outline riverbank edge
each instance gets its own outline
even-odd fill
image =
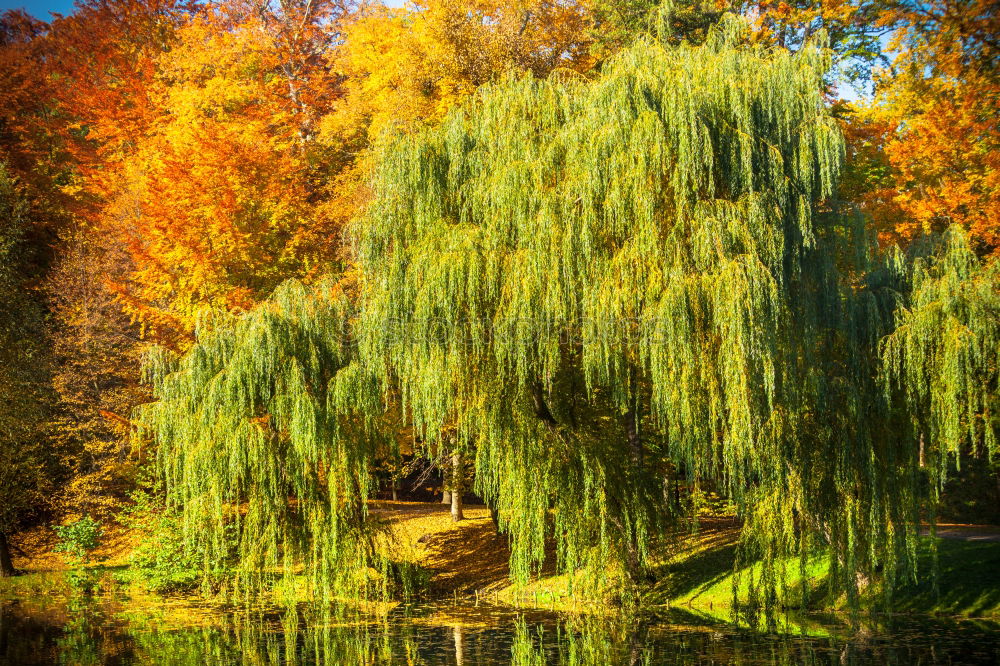
[[[626,590],[614,576],[596,577],[590,573],[556,574],[551,568],[527,585],[512,584],[508,577],[506,540],[495,532],[486,507],[472,506],[466,508],[466,521],[453,522],[447,507],[430,503],[375,502],[372,511],[391,524],[398,548],[397,556],[426,570],[428,583],[420,598],[431,600],[489,604],[581,614],[617,613],[624,609],[686,615],[704,622],[741,623],[742,614],[733,612],[734,562],[738,528],[731,519],[705,520],[698,532],[677,535],[673,546],[650,571],[650,582]],[[1000,620],[1000,542],[938,540],[938,580],[932,578],[930,538],[923,538],[918,554],[917,576],[901,585],[888,608],[877,594],[862,600],[862,608],[871,611]],[[818,558],[807,563],[803,588],[798,560],[787,562],[789,598],[784,600],[781,609],[801,614],[848,614],[846,599],[828,594],[826,561]],[[23,536],[15,565],[31,574],[58,574],[41,578],[54,581],[68,567],[51,550],[55,542],[38,532]],[[125,530],[110,530],[107,541],[96,554],[100,562],[87,568],[96,574],[127,571],[129,553],[136,543]],[[21,585],[15,579],[0,579],[0,598],[25,594],[45,594],[46,583]],[[747,572],[743,570],[737,599],[745,600]],[[378,605],[388,612],[396,602]],[[806,589],[806,603],[801,603],[801,589]]]

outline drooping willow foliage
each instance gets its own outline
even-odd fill
[[[388,565],[378,547],[379,531],[367,520],[365,500],[371,491],[369,471],[377,454],[394,441],[380,436],[381,403],[365,405],[364,396],[377,396],[358,373],[347,327],[351,311],[349,300],[336,283],[326,282],[311,288],[291,280],[278,289],[269,300],[240,318],[204,318],[197,332],[197,343],[181,359],[163,350],[151,358],[148,369],[156,400],[138,414],[155,439],[169,503],[181,510],[188,551],[201,555],[207,573],[235,568],[235,593],[259,592],[279,573],[288,574],[306,572],[322,599],[338,593],[364,593],[369,583],[369,566],[384,570]]]
[[[931,247],[931,251],[913,261],[909,305],[900,312],[899,326],[882,342],[884,381],[888,394],[910,416],[911,422],[907,432],[912,450],[921,452],[921,464],[931,471],[931,499],[935,500],[951,468],[960,465],[963,455],[984,453],[992,462],[1000,451],[996,434],[1000,421],[1000,263],[981,261],[970,248],[965,234],[959,228],[951,228]]]
[[[843,154],[843,140],[821,97],[821,79],[830,62],[819,44],[791,53],[745,43],[747,25],[735,19],[723,22],[699,48],[642,40],[606,64],[595,81],[568,76],[515,80],[482,90],[475,101],[434,129],[398,139],[382,156],[367,217],[359,226],[358,252],[366,277],[359,331],[363,356],[388,385],[396,385],[416,428],[428,440],[453,423],[463,448],[476,451],[477,490],[498,509],[500,526],[512,536],[512,572],[523,580],[543,562],[545,538],[554,537],[563,567],[620,561],[630,570],[642,569],[652,539],[676,509],[664,484],[678,474],[690,483],[712,478],[735,500],[746,520],[746,555],[766,560],[757,588],[779,589],[777,560],[818,540],[829,545],[845,586],[905,549],[909,503],[896,501],[912,494],[906,447],[879,431],[890,426],[871,360],[893,310],[891,266],[862,284],[872,253],[850,220],[821,209],[833,193]]]
[[[761,561],[749,580],[750,595],[768,608],[778,603],[789,556],[826,552],[834,585],[856,601],[862,581],[895,578],[912,564],[928,466],[939,483],[964,446],[996,452],[997,268],[983,266],[953,233],[936,251],[912,263],[898,251],[878,251],[858,217],[842,213],[834,197],[844,141],[820,94],[829,58],[818,42],[794,54],[749,42],[744,22],[724,19],[698,48],[645,38],[611,60],[591,79],[559,73],[546,80],[513,79],[485,88],[437,127],[390,140],[379,157],[370,207],[354,229],[362,289],[349,300],[333,282],[311,287],[287,282],[270,300],[240,318],[204,321],[194,348],[180,359],[163,353],[149,365],[157,401],[140,414],[156,442],[170,501],[182,510],[188,545],[210,568],[234,560],[241,590],[260,590],[271,573],[305,570],[322,593],[360,592],[389,567],[366,509],[372,467],[403,427],[419,452],[475,461],[475,484],[511,541],[511,574],[522,581],[539,570],[553,541],[560,568],[640,575],[682,505],[675,488],[709,482],[734,501],[743,520],[742,561]]]

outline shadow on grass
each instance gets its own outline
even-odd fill
[[[950,540],[938,540],[938,556],[937,593],[935,594],[932,570],[932,560],[929,542],[924,540],[918,551],[918,577],[916,582],[908,581],[898,587],[894,596],[894,610],[969,615],[1000,614],[1000,543]]]
[[[872,598],[867,606],[876,611],[927,613],[962,616],[1000,616],[1000,542],[938,540],[937,587],[935,591],[930,539],[923,539],[918,550],[917,565],[918,577],[898,584],[888,609],[883,608],[881,599]],[[692,538],[693,545],[659,567],[655,573],[657,580],[645,599],[652,605],[709,609],[730,605],[732,598],[731,579],[736,553],[735,540],[725,532]],[[809,595],[805,608],[816,610],[841,608],[843,600],[831,598],[826,582],[828,571],[826,558],[818,557],[809,561],[807,568]],[[785,602],[795,609],[797,564],[790,560],[791,597]]]
[[[732,574],[736,553],[736,540],[735,533],[731,531],[718,531],[692,537],[686,551],[682,551],[669,562],[659,566],[654,572],[657,581],[647,598],[652,604],[690,603],[696,601],[706,591]],[[720,603],[722,599],[713,598],[706,603]],[[726,595],[728,600],[729,590],[727,586]]]
[[[496,590],[507,584],[509,576],[509,549],[506,539],[497,533],[490,519],[465,520],[459,528],[429,535],[426,542],[431,555],[427,564],[435,573],[429,590],[434,594],[463,594],[475,591]]]

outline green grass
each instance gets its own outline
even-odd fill
[[[968,616],[1000,617],[1000,542],[981,542],[938,539],[939,561],[936,594],[930,573],[931,565],[930,549],[925,543],[920,549],[917,570],[923,574],[899,587],[895,596],[894,611],[918,612]]]
[[[930,538],[924,538],[918,550],[917,579],[904,581],[897,587],[888,610],[892,612],[919,613],[974,617],[1000,617],[1000,542],[974,542],[938,539],[939,558],[936,591],[934,583]],[[664,564],[658,572],[658,579],[645,596],[646,605],[678,607],[701,614],[716,617],[729,614],[733,599],[733,565],[736,547],[729,543],[701,548],[692,548]],[[804,608],[798,591],[801,580],[798,559],[785,561],[790,598],[784,600],[787,607],[813,611],[847,611],[845,598],[831,598],[827,589],[828,564],[824,557],[808,561],[806,569],[808,600]],[[745,602],[749,567],[742,570],[738,599]],[[864,606],[873,610],[886,610],[880,607],[881,597],[864,599]]]

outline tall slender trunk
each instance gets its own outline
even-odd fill
[[[460,452],[454,451],[452,455],[451,512],[453,521],[460,521],[464,519],[462,504],[463,485],[462,462],[462,457]]]
[[[398,501],[398,488],[399,482],[397,478],[392,478],[391,483],[391,493],[392,501]]]
[[[13,576],[15,572],[12,561],[9,544],[6,533],[0,531],[0,577],[6,577]]]
[[[638,404],[638,385],[634,373],[630,381],[630,397],[631,405],[625,416],[625,424],[628,448],[630,453],[634,473],[638,476],[642,472],[644,455],[643,446],[639,429]]]
[[[451,504],[451,493],[449,489],[449,482],[448,477],[444,468],[441,468],[441,481],[442,495],[441,504]]]
[[[452,517],[455,522],[460,521],[464,519],[462,493],[456,490],[451,493],[451,511]]]

